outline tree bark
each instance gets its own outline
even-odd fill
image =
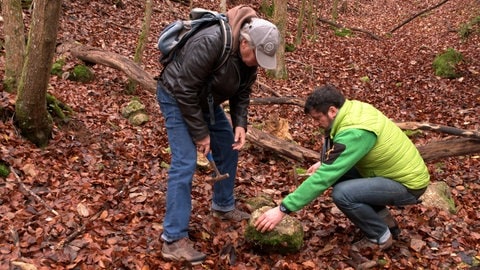
[[[52,121],[48,113],[46,103],[46,95],[52,62],[55,50],[56,40],[62,1],[58,0],[40,0],[35,2],[27,47],[25,60],[17,96],[15,122],[21,131],[22,135],[39,147],[47,145],[51,136],[52,128]]]
[[[152,10],[153,0],[145,0],[145,14],[141,32],[139,38],[134,57],[134,62],[140,65],[142,64],[142,56],[145,48],[145,44],[148,40],[147,38],[150,32],[151,19],[152,15]],[[130,80],[127,86],[127,93],[133,94],[137,85],[136,81]]]
[[[5,45],[5,73],[3,81],[5,88],[8,92],[15,92],[21,77],[25,52],[25,41],[24,26],[23,22],[21,1],[15,0],[4,0],[2,4],[2,12],[4,19]]]
[[[288,76],[286,67],[285,62],[285,38],[286,34],[288,13],[287,12],[287,0],[274,0],[274,22],[278,29],[280,34],[280,43],[276,55],[277,60],[277,64],[276,68],[273,72],[275,78],[280,79],[286,79]]]
[[[407,123],[396,123],[400,128],[407,129],[420,129],[431,130],[468,137],[444,141],[431,142],[426,145],[417,147],[426,162],[447,157],[471,154],[480,152],[480,139],[475,139],[479,132],[458,129],[451,127],[442,126],[425,123],[405,122]],[[101,64],[117,69],[125,73],[131,78],[139,82],[148,91],[155,93],[156,87],[156,82],[151,75],[146,72],[134,62],[127,58],[117,54],[107,52],[101,49],[78,45],[70,46],[65,46],[71,51],[72,55],[84,61]],[[319,159],[319,152],[286,141],[278,138],[272,135],[250,126],[247,132],[247,140],[253,144],[264,149],[274,152],[297,161],[315,161]],[[252,104],[291,104],[303,107],[304,102],[300,99],[292,97],[270,97],[252,99]]]

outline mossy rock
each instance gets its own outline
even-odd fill
[[[65,64],[65,60],[64,59],[60,59],[55,62],[54,62],[52,66],[50,74],[51,73],[52,75],[61,76],[63,73],[63,68]]]
[[[277,253],[284,254],[295,253],[299,251],[303,244],[303,239],[304,235],[303,228],[300,222],[293,217],[287,215],[282,220],[275,228],[274,230],[264,233],[257,231],[254,225],[255,221],[264,213],[272,207],[266,206],[262,207],[262,208],[255,210],[252,214],[245,231],[245,240],[253,245],[254,248],[265,253]]]
[[[457,73],[456,67],[463,59],[463,55],[459,52],[449,47],[445,52],[441,54],[436,56],[433,62],[433,66],[435,73],[435,75],[444,78],[451,78],[451,79],[460,77],[460,74]]]
[[[444,182],[440,181],[441,182],[435,182],[430,184],[427,188],[425,192],[420,198],[422,201],[422,205],[428,207],[432,207],[454,214],[456,213],[456,208],[455,203],[451,195],[450,187]]]
[[[247,204],[251,211],[252,212],[265,206],[274,207],[276,206],[276,204],[270,196],[263,194],[260,195],[252,198],[247,199],[245,202]]]
[[[145,106],[144,104],[137,100],[132,100],[126,106],[122,108],[122,112],[121,112],[123,117],[128,118],[135,113],[142,112],[144,112]]]
[[[143,112],[135,112],[135,113],[130,115],[128,119],[131,124],[135,126],[139,126],[144,124],[149,121],[149,116]]]
[[[94,79],[94,75],[90,68],[84,65],[76,65],[73,70],[70,74],[68,78],[69,79],[73,81],[84,82],[84,83],[92,81]]]

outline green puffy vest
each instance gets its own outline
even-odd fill
[[[362,176],[367,177],[374,177],[379,176],[391,179],[401,183],[410,189],[420,189],[425,187],[429,184],[430,176],[428,170],[420,154],[415,146],[408,137],[404,134],[400,128],[382,113],[369,104],[358,101],[350,100],[346,100],[345,104],[339,110],[331,130],[330,136],[333,138],[339,133],[346,129],[354,128],[367,130],[377,135],[377,142],[369,153],[356,164],[355,166]]]

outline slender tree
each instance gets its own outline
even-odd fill
[[[47,110],[46,96],[51,67],[55,49],[56,39],[60,15],[62,2],[61,0],[36,0],[34,7],[23,69],[17,92],[15,122],[20,131],[23,136],[38,146],[46,146],[51,136],[52,126],[52,120]]]
[[[145,3],[145,12],[144,19],[141,31],[136,49],[134,57],[134,62],[141,64],[142,62],[142,58],[145,46],[145,45],[148,40],[147,38],[150,32],[151,21],[152,13],[152,7],[153,1],[151,0],[146,0]],[[127,88],[127,93],[132,94],[135,92],[136,85],[137,85],[135,81],[131,79],[130,78]]]
[[[25,52],[25,41],[24,26],[23,22],[21,1],[17,0],[3,0],[2,5],[2,14],[4,19],[5,47],[5,74],[3,80],[4,87],[9,92],[16,92],[16,88],[20,79],[22,71]]]
[[[288,77],[287,70],[285,64],[285,40],[287,25],[288,14],[287,11],[287,0],[274,0],[274,21],[277,26],[279,30],[281,39],[280,44],[277,55],[277,66],[274,72],[274,77],[277,78],[285,79]]]

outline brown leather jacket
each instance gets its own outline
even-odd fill
[[[227,100],[229,101],[230,111],[233,127],[240,126],[246,129],[247,123],[248,108],[252,84],[256,81],[257,67],[247,67],[241,59],[238,51],[233,51],[223,66],[214,72],[217,62],[221,55],[223,45],[221,28],[215,25],[200,31],[188,40],[184,47],[179,50],[175,59],[165,67],[159,79],[160,84],[175,97],[194,142],[210,134],[202,112],[208,112],[208,105],[207,100],[209,83],[215,106]]]

